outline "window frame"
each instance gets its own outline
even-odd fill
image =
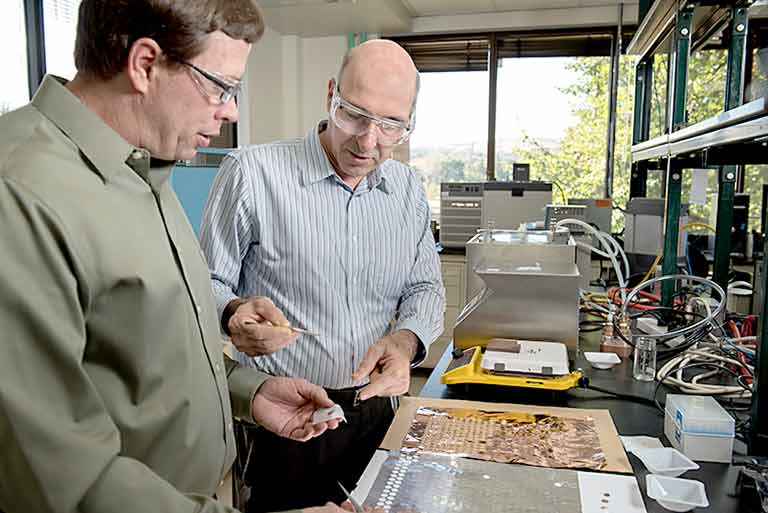
[[[411,56],[420,72],[468,71],[489,70],[488,146],[486,159],[486,181],[496,181],[495,165],[497,97],[497,71],[501,58],[596,56],[605,56],[615,59],[624,52],[635,31],[636,26],[604,26],[567,29],[523,31],[499,31],[436,35],[404,35],[386,37],[401,45]],[[609,77],[609,127],[615,118],[618,92],[614,86],[617,66],[611,65]],[[612,197],[613,183],[613,158],[614,150],[609,142],[606,147],[605,193],[608,198]],[[618,56],[616,50],[619,30],[621,34]]]

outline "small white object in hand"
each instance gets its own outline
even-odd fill
[[[322,408],[315,411],[312,416],[312,424],[317,424],[328,421],[336,419],[340,419],[341,421],[346,422],[346,419],[343,411],[340,405],[335,404],[331,407],[327,408]]]

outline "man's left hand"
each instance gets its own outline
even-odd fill
[[[392,396],[401,395],[408,391],[410,383],[410,370],[411,362],[418,348],[419,341],[415,334],[408,330],[399,330],[380,339],[371,346],[358,369],[353,375],[354,381],[359,381],[368,376],[371,382],[359,392],[359,399],[364,400],[377,396]]]
[[[334,403],[328,397],[324,389],[305,380],[296,378],[272,377],[263,383],[254,397],[251,405],[251,409],[254,420],[263,427],[283,437],[298,441],[305,441],[320,435],[327,429],[336,429],[340,423],[338,419],[312,425],[311,418],[316,409],[332,407]]]

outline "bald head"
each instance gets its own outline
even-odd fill
[[[415,107],[419,88],[419,74],[411,58],[403,48],[393,41],[380,39],[375,39],[366,42],[348,51],[344,58],[339,72],[337,81],[341,90],[356,87],[360,87],[370,83],[388,84],[399,89],[406,88],[411,97],[412,111]]]

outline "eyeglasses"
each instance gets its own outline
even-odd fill
[[[233,82],[229,81],[217,73],[205,70],[187,61],[181,61],[181,64],[187,66],[216,86],[219,94],[212,95],[206,89],[196,78],[195,81],[198,85],[207,95],[212,97],[216,103],[224,105],[237,96],[242,88],[242,81]]]
[[[375,125],[379,142],[386,145],[396,145],[404,142],[413,130],[415,123],[415,112],[410,115],[409,123],[379,117],[351,104],[342,98],[337,84],[333,92],[330,111],[330,118],[339,128],[352,135],[359,136],[369,132],[371,123]]]

